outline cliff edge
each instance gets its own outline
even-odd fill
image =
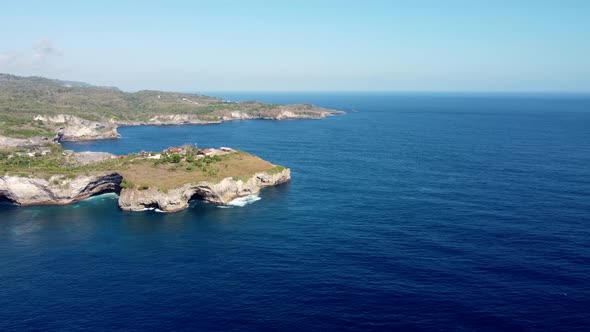
[[[273,174],[266,172],[259,172],[246,181],[229,177],[223,179],[217,183],[204,181],[197,184],[187,184],[179,188],[163,191],[156,188],[141,189],[137,188],[127,188],[121,189],[122,175],[114,173],[91,176],[81,176],[71,179],[64,179],[57,177],[48,179],[10,176],[0,177],[0,196],[20,206],[41,205],[62,205],[80,201],[96,195],[107,193],[119,193],[119,207],[126,211],[142,211],[152,208],[158,209],[164,212],[175,212],[188,208],[190,200],[197,199],[216,204],[224,205],[236,198],[258,193],[262,188],[288,182],[290,178],[290,170],[286,167],[283,171]]]
[[[262,188],[288,182],[290,178],[290,169],[271,163],[251,154],[226,147],[202,149],[192,145],[185,145],[181,147],[172,147],[160,152],[144,152],[123,156],[116,156],[108,153],[86,152],[76,153],[63,150],[55,145],[48,148],[37,149],[0,151],[0,169],[5,169],[4,175],[0,177],[0,201],[8,201],[20,206],[37,205],[63,205],[83,200],[96,195],[107,193],[119,193],[119,207],[126,211],[142,211],[148,209],[158,209],[165,212],[179,211],[188,208],[190,200],[197,199],[215,204],[224,205],[236,198],[258,193]]]

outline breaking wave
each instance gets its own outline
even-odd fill
[[[249,196],[240,197],[235,199],[231,201],[226,205],[229,207],[242,207],[246,205],[251,204],[261,199],[258,195],[247,195]]]

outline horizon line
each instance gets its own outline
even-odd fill
[[[166,90],[160,90],[164,92],[171,92],[193,94],[218,93],[307,93],[314,94],[331,93],[335,94],[348,93],[360,93],[377,94],[381,93],[394,94],[500,94],[523,95],[539,95],[543,94],[548,95],[586,95],[590,96],[590,91],[566,91],[544,90],[519,91],[499,90],[492,90],[488,91],[478,90],[469,91],[451,90],[189,90],[180,91]]]
[[[0,74],[14,76],[24,78],[40,78],[52,80],[67,81],[71,81],[89,84],[98,87],[109,87],[116,88],[124,92],[133,93],[141,91],[155,91],[192,94],[217,93],[377,93],[400,94],[493,94],[516,95],[590,95],[590,90],[496,90],[400,90],[382,89],[368,90],[362,89],[358,90],[352,89],[326,90],[303,90],[299,89],[289,90],[267,90],[263,89],[257,90],[240,90],[236,89],[224,90],[209,90],[205,89],[201,90],[194,90],[184,89],[180,90],[164,89],[125,89],[115,85],[98,85],[84,81],[56,78],[38,75],[20,75],[7,72],[0,72]]]

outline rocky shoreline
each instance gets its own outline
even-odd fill
[[[47,137],[36,137],[24,139],[0,136],[0,148],[14,148],[38,146],[46,144],[50,142],[100,140],[107,139],[117,139],[122,136],[118,133],[118,127],[123,126],[162,125],[219,124],[227,121],[248,120],[282,120],[305,119],[322,119],[329,116],[342,113],[344,112],[328,110],[311,113],[300,113],[289,110],[280,110],[276,114],[270,115],[259,114],[254,116],[244,112],[236,111],[231,112],[226,115],[220,116],[218,120],[203,120],[195,115],[185,114],[158,115],[151,118],[147,121],[140,122],[136,121],[91,121],[75,116],[64,114],[49,116],[38,115],[34,117],[34,121],[50,124],[56,128],[56,134],[53,138]]]
[[[164,212],[176,212],[188,208],[190,200],[199,199],[213,204],[224,205],[236,198],[258,193],[262,188],[276,185],[290,181],[290,169],[286,168],[276,173],[258,172],[246,180],[227,177],[218,182],[203,181],[195,184],[186,184],[181,187],[164,191],[153,188],[144,189],[138,188],[122,188],[123,177],[117,173],[107,173],[90,176],[82,175],[71,179],[53,178],[46,179],[42,178],[13,176],[0,176],[0,197],[20,206],[41,205],[64,205],[84,200],[97,195],[108,193],[117,193],[119,197],[119,207],[126,211],[143,211],[147,209],[158,209]]]
[[[119,206],[122,210],[129,211],[142,211],[146,209],[153,208],[166,212],[174,212],[186,209],[189,205],[189,201],[193,199],[199,199],[211,203],[219,205],[225,205],[236,198],[258,193],[262,188],[277,185],[290,181],[290,169],[286,168],[282,171],[275,174],[270,174],[267,172],[261,172],[257,173],[245,182],[241,179],[237,180],[230,177],[224,178],[219,183],[203,182],[196,184],[187,184],[179,188],[172,189],[165,192],[150,188],[146,190],[132,189],[124,189],[120,192],[119,201]]]

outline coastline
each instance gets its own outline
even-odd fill
[[[188,208],[190,200],[196,199],[219,205],[227,205],[234,199],[258,193],[263,188],[280,184],[290,181],[291,177],[289,168],[272,164],[253,155],[229,148],[211,149],[198,149],[190,145],[185,145],[181,148],[176,147],[167,149],[159,153],[145,153],[117,156],[106,153],[81,152],[75,153],[61,150],[57,147],[43,156],[36,154],[32,158],[17,152],[9,155],[3,154],[3,167],[8,170],[0,178],[0,198],[19,206],[48,205],[65,205],[82,201],[101,194],[114,193],[118,195],[119,208],[126,211],[142,211],[148,208],[156,208],[165,212],[176,212]],[[29,163],[27,168],[21,168],[22,162]]]
[[[279,121],[294,120],[318,120],[337,115],[345,114],[347,112],[335,110],[326,110],[311,116],[303,114],[291,113],[271,117],[267,116],[245,116],[227,117],[217,120],[184,119],[178,120],[174,120],[174,115],[163,115],[163,117],[171,118],[170,121],[155,120],[145,121],[110,121],[106,123],[87,120],[78,117],[65,114],[56,116],[61,119],[65,118],[71,120],[66,122],[56,122],[62,125],[56,132],[55,136],[52,138],[44,136],[37,136],[29,138],[18,138],[6,136],[0,136],[0,148],[13,148],[41,146],[51,142],[55,143],[64,142],[81,142],[86,141],[119,139],[121,136],[117,130],[122,127],[147,126],[171,126],[194,125],[215,125],[227,122],[253,120]],[[48,122],[54,122],[37,115],[36,119],[42,119]]]
[[[281,172],[272,175],[267,172],[259,172],[247,181],[227,177],[216,183],[208,181],[204,181],[194,184],[187,184],[179,188],[163,191],[157,188],[150,188],[146,190],[134,188],[121,188],[123,178],[120,174],[114,173],[96,177],[76,177],[70,182],[78,182],[77,186],[72,190],[68,192],[41,178],[4,176],[0,178],[0,195],[14,205],[26,207],[31,206],[69,205],[103,195],[117,195],[119,208],[124,211],[139,212],[151,209],[157,209],[163,212],[176,212],[181,211],[189,207],[189,202],[196,199],[225,207],[235,199],[257,194],[265,187],[274,186],[290,181],[290,169],[286,168]],[[98,180],[99,185],[90,185]]]

